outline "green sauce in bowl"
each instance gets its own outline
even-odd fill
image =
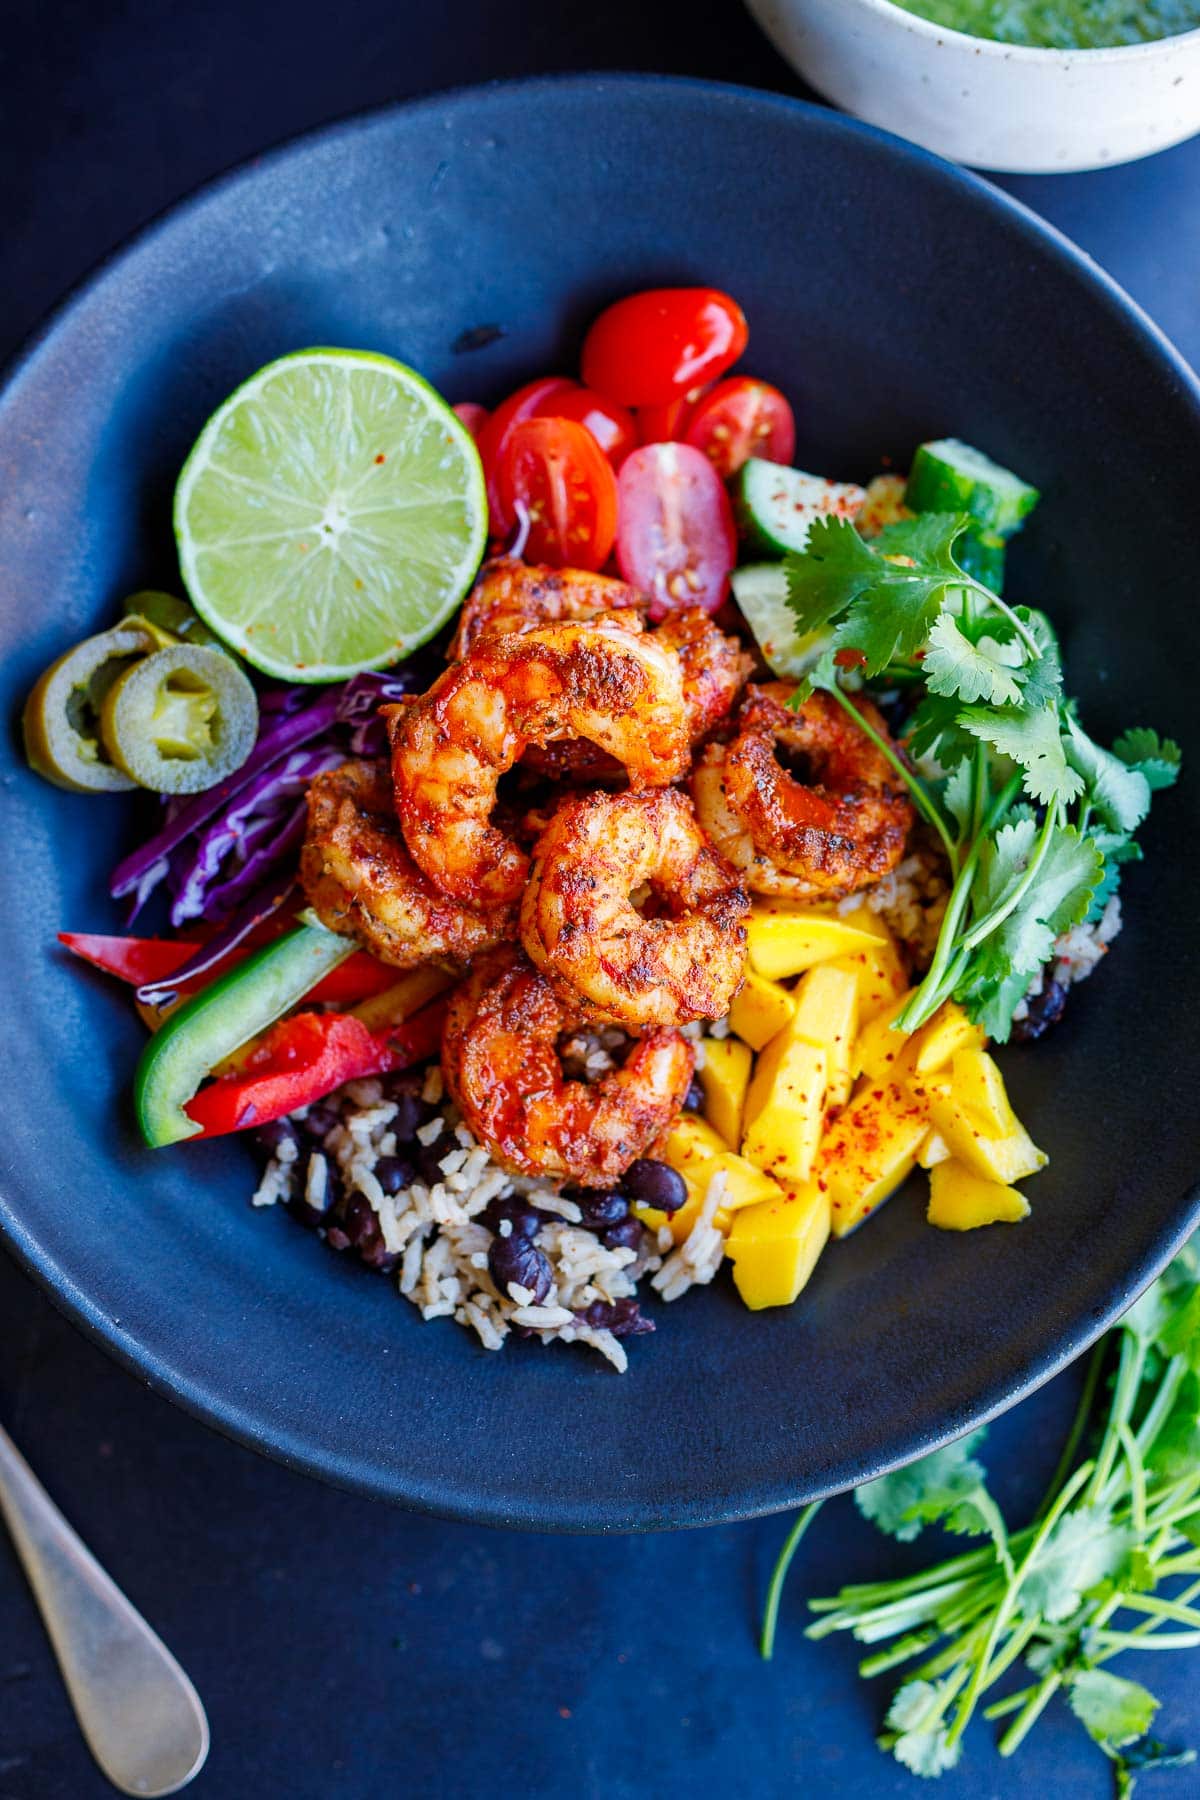
[[[1088,49],[1124,46],[1170,37],[1200,26],[1200,0],[896,0],[896,4],[937,24],[973,36],[1026,46],[1065,49]]]

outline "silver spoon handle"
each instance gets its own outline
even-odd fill
[[[7,1434],[0,1427],[0,1507],[40,1609],[80,1727],[96,1762],[113,1785],[126,1794],[145,1797],[169,1795],[184,1786],[202,1767],[209,1748],[209,1731],[204,1709],[194,1687],[173,1656],[96,1561],[50,1499]]]

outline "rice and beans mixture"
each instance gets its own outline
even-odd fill
[[[625,1340],[656,1329],[643,1307],[648,1295],[668,1303],[713,1280],[723,1261],[724,1239],[714,1220],[722,1201],[723,1176],[715,1176],[687,1239],[677,1246],[669,1229],[647,1230],[632,1213],[633,1203],[675,1212],[687,1198],[683,1179],[664,1163],[643,1158],[609,1189],[564,1188],[503,1171],[474,1139],[445,1093],[440,1069],[433,1063],[425,1070],[356,1082],[261,1131],[257,1141],[270,1157],[252,1201],[260,1207],[282,1204],[336,1252],[353,1252],[370,1268],[389,1275],[426,1321],[449,1316],[475,1333],[485,1350],[501,1350],[511,1336],[589,1346],[622,1373],[628,1364]],[[883,917],[918,969],[927,965],[945,906],[947,887],[936,858],[920,844],[889,876],[845,905],[866,902]],[[1091,974],[1121,927],[1119,900],[1112,899],[1098,924],[1076,927],[1059,941],[1054,962],[1036,979],[1018,1012],[1013,1036],[1037,1036],[1061,1014],[1066,988]],[[618,1029],[576,1033],[558,1046],[568,1077],[596,1079],[615,1066],[627,1041]],[[703,1098],[695,1081],[686,1104],[698,1108]],[[700,1063],[700,1026],[689,1026]],[[717,1038],[728,1030],[723,1020],[707,1028]]]

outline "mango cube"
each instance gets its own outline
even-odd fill
[[[705,1117],[730,1148],[740,1146],[744,1102],[751,1075],[752,1055],[750,1048],[733,1035],[722,1039],[706,1039],[703,1046],[703,1061],[699,1071],[699,1079],[705,1095]]]
[[[682,1175],[688,1190],[688,1201],[672,1216],[650,1207],[634,1207],[638,1218],[653,1230],[669,1224],[677,1244],[685,1239],[707,1197],[712,1178],[719,1173],[724,1177],[724,1189],[715,1222],[720,1230],[727,1230],[731,1215],[736,1209],[778,1199],[779,1185],[750,1162],[729,1149],[717,1132],[705,1121],[693,1114],[682,1114],[657,1147],[657,1154]]]
[[[1049,1158],[1034,1144],[1004,1097],[1004,1129],[985,1131],[979,1097],[974,1095],[970,1111],[958,1094],[958,1059],[984,1057],[992,1071],[982,1071],[970,1061],[966,1064],[967,1076],[979,1078],[985,1085],[989,1108],[998,1108],[995,1083],[1000,1080],[999,1092],[1003,1095],[1003,1085],[993,1062],[983,1052],[965,1051],[953,1060],[950,1076],[913,1077],[909,1091],[928,1106],[930,1125],[947,1144],[953,1157],[968,1166],[977,1175],[1008,1186],[1042,1169]],[[989,1115],[994,1123],[995,1111]]]
[[[831,1198],[812,1180],[794,1191],[782,1192],[777,1201],[744,1209],[735,1216],[725,1250],[734,1265],[734,1283],[745,1305],[753,1310],[791,1304],[806,1284],[827,1241],[831,1222]]]
[[[831,1127],[824,1140],[814,1168],[815,1177],[831,1196],[831,1230],[839,1239],[855,1229],[901,1185],[914,1166],[919,1151],[928,1134],[929,1122],[926,1104],[896,1084],[862,1087]]]
[[[854,974],[858,987],[860,1028],[890,1006],[896,998],[905,992],[907,982],[899,954],[890,939],[877,939],[870,945],[831,960],[828,965]]]
[[[916,1070],[916,1046],[913,1038],[893,1029],[892,1024],[912,995],[911,988],[895,998],[860,1031],[851,1059],[852,1072],[874,1082],[899,1082]]]
[[[848,1099],[852,1086],[851,1057],[855,1039],[859,985],[853,975],[825,964],[816,965],[804,975],[795,990],[796,1013],[785,1031],[787,1036],[822,1048],[826,1054],[826,1104],[839,1107]]]
[[[796,1037],[791,1028],[774,1039],[759,1056],[746,1097],[742,1153],[748,1160],[771,1175],[799,1182],[808,1179],[824,1122],[827,1074],[827,1051]]]
[[[743,983],[730,1008],[729,1021],[731,1031],[754,1051],[759,1051],[788,1024],[795,1011],[795,1001],[787,989],[748,968]]]
[[[1011,1186],[980,1176],[958,1160],[945,1160],[932,1169],[930,1198],[927,1211],[928,1222],[942,1229],[963,1231],[998,1222],[1018,1222],[1028,1216],[1030,1207],[1023,1195]]]
[[[855,906],[838,910],[838,915],[844,922],[884,943],[894,946],[893,936],[881,914],[869,906],[865,900],[860,900]]]
[[[800,973],[823,961],[867,947],[878,940],[871,934],[846,923],[843,919],[784,901],[759,902],[752,908],[747,927],[747,945],[750,964],[757,973],[769,979],[776,980]]]
[[[949,1159],[951,1155],[949,1146],[936,1130],[931,1129],[923,1142],[917,1158],[918,1165],[925,1170],[931,1170],[939,1164]]]
[[[917,1034],[916,1070],[920,1074],[932,1073],[944,1067],[961,1050],[970,1049],[982,1050],[986,1043],[986,1036],[980,1027],[971,1021],[963,1009],[953,1001],[945,1001]]]
[[[980,1048],[963,1049],[953,1057],[951,1065],[951,1085],[955,1098],[982,1130],[991,1135],[1003,1135],[1016,1123],[999,1068],[992,1057]]]

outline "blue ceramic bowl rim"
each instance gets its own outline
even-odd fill
[[[118,264],[172,221],[214,196],[319,143],[326,144],[387,119],[469,103],[481,93],[531,105],[544,95],[612,89],[624,94],[668,90],[810,120],[882,145],[890,156],[930,172],[1011,223],[1059,262],[1080,272],[1105,308],[1137,335],[1173,374],[1200,430],[1200,377],[1138,303],[1091,257],[1040,215],[982,177],[891,133],[818,104],[737,84],[649,73],[600,71],[466,85],[378,108],[366,109],[294,136],[270,150],[233,165],[149,218],[78,280],[0,370],[0,402],[32,366],[76,304]],[[27,1230],[5,1195],[0,1229],[8,1249],[60,1310],[121,1365],[202,1422],[287,1466],[348,1489],[433,1515],[498,1526],[583,1532],[646,1529],[630,1522],[591,1517],[587,1509],[548,1520],[530,1505],[499,1504],[465,1486],[417,1491],[362,1473],[351,1456],[316,1447],[294,1432],[264,1429],[235,1400],[142,1349],[135,1336],[105,1314]],[[1056,1375],[1099,1338],[1176,1255],[1200,1220],[1199,1179],[1187,1193],[1185,1223],[1142,1257],[1100,1307],[1061,1331],[1020,1378],[984,1404],[965,1426],[927,1432],[900,1455],[877,1460],[856,1473],[853,1484],[873,1478],[998,1416]],[[760,1517],[843,1490],[848,1484],[801,1492],[778,1480],[677,1508],[671,1527],[700,1527]]]

